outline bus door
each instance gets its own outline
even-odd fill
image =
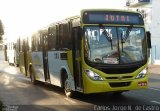
[[[82,85],[82,73],[81,58],[81,42],[80,37],[81,39],[80,27],[77,27],[73,28],[72,32],[73,36],[75,43],[74,41],[74,46],[73,51],[74,49],[73,54],[73,65],[74,73],[74,77],[76,88],[77,90],[82,91],[83,91],[82,88],[83,88]]]
[[[43,58],[43,63],[44,73],[45,81],[48,83],[50,83],[50,78],[48,68],[48,52],[47,54],[48,46],[48,39],[47,41],[48,37],[46,34],[42,34],[42,44]]]

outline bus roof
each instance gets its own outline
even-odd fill
[[[82,9],[81,12],[81,14],[86,11],[106,11],[119,12],[124,12],[133,13],[142,14],[139,12],[130,10],[120,9]]]

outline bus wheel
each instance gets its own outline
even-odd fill
[[[66,96],[71,98],[74,97],[74,91],[71,90],[71,88],[68,78],[66,78],[64,85],[64,89]]]
[[[36,84],[36,80],[34,75],[32,71],[32,67],[31,66],[29,70],[30,74],[31,83],[35,85]]]

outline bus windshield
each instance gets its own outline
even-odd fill
[[[126,64],[138,62],[146,60],[147,54],[145,41],[145,37],[144,28],[140,27],[126,26],[121,27],[121,26],[103,27],[95,26],[86,26],[84,27],[85,39],[85,57],[88,61],[96,63],[105,64]]]

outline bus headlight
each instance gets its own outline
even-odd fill
[[[145,77],[147,73],[147,69],[146,68],[142,70],[136,77],[136,79],[143,78]]]
[[[85,72],[89,78],[95,81],[102,81],[103,79],[103,78],[99,76],[99,75],[88,69],[85,69]]]

